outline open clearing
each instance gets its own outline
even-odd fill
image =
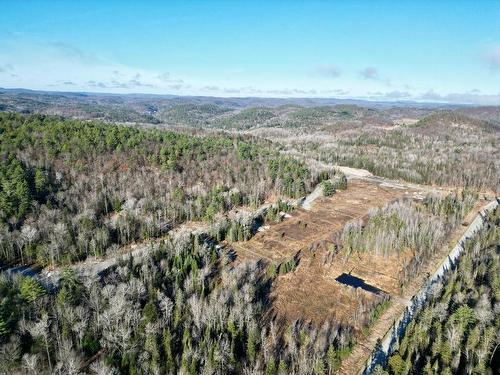
[[[391,295],[397,296],[402,292],[396,277],[406,257],[411,257],[411,253],[390,257],[378,257],[371,254],[344,259],[340,254],[335,255],[335,245],[346,223],[353,220],[366,218],[370,210],[401,198],[414,199],[421,199],[429,188],[412,185],[391,184],[386,181],[367,178],[354,178],[349,180],[348,187],[345,191],[339,191],[331,197],[319,197],[311,205],[309,210],[299,208],[293,211],[288,218],[281,222],[271,224],[248,241],[230,244],[237,253],[237,262],[262,259],[278,264],[293,257],[299,258],[299,264],[295,271],[278,277],[271,292],[272,308],[271,312],[276,318],[290,322],[299,319],[318,323],[333,318],[351,325],[359,332],[365,324],[357,318],[363,313],[366,306],[380,297],[361,288],[353,288],[334,280],[344,273],[363,279],[366,283]]]
[[[347,190],[338,192],[331,197],[320,197],[313,202],[310,210],[299,208],[293,211],[287,219],[282,222],[270,224],[268,228],[258,233],[248,241],[231,244],[237,252],[239,260],[252,259],[265,259],[278,263],[294,255],[300,250],[308,249],[317,245],[326,245],[325,240],[332,240],[332,236],[341,231],[346,223],[352,220],[365,217],[370,209],[382,206],[389,202],[403,197],[414,198],[422,198],[422,191],[413,187],[405,189],[399,186],[384,186],[384,182],[360,179],[351,179]]]
[[[370,210],[398,199],[422,199],[424,195],[432,191],[447,193],[449,189],[439,189],[411,184],[400,184],[383,179],[367,177],[349,179],[347,190],[338,192],[331,197],[318,197],[307,210],[299,208],[292,212],[287,219],[279,223],[272,223],[248,241],[231,243],[237,254],[237,262],[262,259],[278,264],[293,257],[300,260],[295,271],[277,277],[272,288],[270,297],[272,305],[269,315],[281,322],[290,323],[296,320],[307,321],[318,324],[333,318],[353,327],[357,338],[357,342],[352,353],[342,364],[341,374],[357,374],[362,370],[376,343],[377,338],[382,338],[405,309],[410,299],[424,284],[427,277],[448,254],[451,244],[455,243],[465,230],[465,226],[458,226],[450,236],[449,242],[429,260],[417,276],[404,288],[399,284],[398,275],[406,261],[412,258],[412,252],[408,251],[390,256],[377,255],[373,253],[359,254],[347,258],[341,253],[334,252],[336,242],[345,224],[352,220],[366,218]],[[373,287],[391,296],[391,304],[371,328],[368,335],[365,329],[367,322],[359,317],[364,316],[369,305],[380,300],[378,294],[368,291]],[[340,275],[345,279],[345,274],[353,276],[368,286],[368,290],[348,286],[336,280]],[[480,199],[464,220],[469,223],[484,203]]]

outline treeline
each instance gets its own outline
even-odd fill
[[[3,113],[0,116],[0,263],[8,263],[20,260],[24,263],[37,262],[43,265],[69,263],[93,255],[101,255],[122,245],[163,235],[173,226],[186,221],[212,221],[221,214],[241,205],[256,207],[267,197],[300,197],[321,180],[301,162],[288,156],[281,155],[270,142],[252,140],[239,136],[192,134],[78,121],[37,115],[27,116]]]
[[[457,373],[478,374],[497,373],[500,363],[500,354],[498,350],[500,343],[500,260],[498,245],[500,241],[500,210],[498,206],[494,211],[490,212],[485,219],[485,226],[473,237],[465,242],[464,252],[459,261],[458,267],[433,287],[431,294],[425,304],[420,309],[413,320],[408,326],[396,352],[389,359],[385,371],[380,367],[375,370],[375,374],[391,374],[395,375],[414,374],[453,374]]]
[[[412,259],[405,263],[402,271],[398,276],[401,286],[405,285],[434,254],[438,250],[453,228],[460,223],[464,216],[473,206],[478,194],[465,190],[459,193],[453,193],[444,197],[436,195],[428,195],[421,204],[406,200],[391,203],[380,209],[373,210],[366,221],[358,220],[349,223],[344,227],[341,238],[343,253],[348,256],[355,252],[374,252],[381,255],[387,256],[409,251],[413,254]]]
[[[208,239],[188,236],[182,239],[164,242],[138,264],[132,259],[121,264],[101,279],[81,279],[69,270],[64,273],[59,290],[53,294],[45,292],[34,280],[17,275],[13,277],[0,276],[0,373],[23,372],[36,374],[53,373],[70,374],[87,373],[110,374],[168,374],[265,373],[271,375],[295,373],[320,375],[335,372],[353,344],[352,328],[333,321],[326,322],[320,327],[298,322],[282,327],[264,315],[271,280],[265,269],[257,263],[247,262],[233,269],[218,266],[228,257]]]

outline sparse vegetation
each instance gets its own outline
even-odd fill
[[[499,307],[500,287],[500,255],[497,250],[500,237],[500,211],[498,207],[486,217],[487,225],[477,234],[465,243],[465,253],[461,256],[457,269],[453,270],[442,282],[435,285],[429,298],[417,313],[415,318],[409,325],[404,336],[399,344],[399,350],[389,358],[386,371],[391,374],[421,373],[426,374],[438,373],[442,374],[463,373],[484,374],[497,369],[500,362],[499,354],[495,352],[500,344],[498,332],[500,331]]]
[[[475,194],[465,191],[459,194],[451,194],[445,197],[429,196],[424,200],[423,207],[408,201],[402,201],[390,204],[383,208],[371,212],[365,224],[360,219],[349,223],[343,228],[342,239],[345,253],[348,257],[357,251],[366,252],[371,252],[385,256],[412,251],[412,256],[398,276],[402,286],[415,276],[427,260],[431,258],[452,230],[472,207],[477,198]]]

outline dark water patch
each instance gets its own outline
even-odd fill
[[[8,275],[20,274],[24,276],[34,277],[40,273],[42,269],[42,267],[37,265],[31,265],[27,266],[17,266],[8,268],[4,270],[1,270],[4,272]]]
[[[362,279],[349,274],[343,273],[335,279],[337,281],[345,285],[350,286],[356,288],[360,288],[368,292],[373,293],[378,295],[382,294],[386,294],[385,293],[384,291],[369,284],[368,284]]]

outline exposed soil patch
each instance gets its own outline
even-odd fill
[[[318,246],[318,242],[325,240],[332,240],[332,235],[341,230],[346,223],[354,219],[366,217],[370,208],[380,207],[393,200],[404,197],[413,197],[419,194],[419,190],[414,188],[404,189],[388,186],[382,186],[382,183],[357,179],[349,180],[348,190],[338,192],[331,197],[319,197],[312,204],[310,210],[306,210],[299,208],[293,211],[290,216],[282,222],[270,224],[268,229],[261,231],[248,241],[231,244],[237,252],[239,261],[247,259],[266,259],[278,263],[294,255],[300,250]]]
[[[271,294],[273,316],[290,323],[297,319],[309,321],[320,324],[324,321],[332,318],[350,325],[359,333],[366,322],[361,317],[366,316],[369,308],[380,301],[385,292],[393,296],[398,296],[403,292],[398,280],[398,273],[402,268],[405,261],[413,256],[410,251],[387,257],[370,254],[361,254],[347,258],[341,253],[337,253],[336,246],[345,224],[352,220],[365,219],[368,215],[370,209],[381,207],[390,202],[401,198],[416,199],[422,197],[423,189],[414,185],[392,184],[382,179],[349,179],[348,190],[338,192],[331,197],[319,197],[311,205],[309,211],[301,208],[295,210],[283,222],[270,224],[248,241],[231,243],[237,255],[236,261],[264,259],[277,265],[293,257],[299,258],[299,265],[293,272],[278,276],[274,283]],[[361,280],[365,284],[346,283],[342,274],[351,276],[351,280]]]

